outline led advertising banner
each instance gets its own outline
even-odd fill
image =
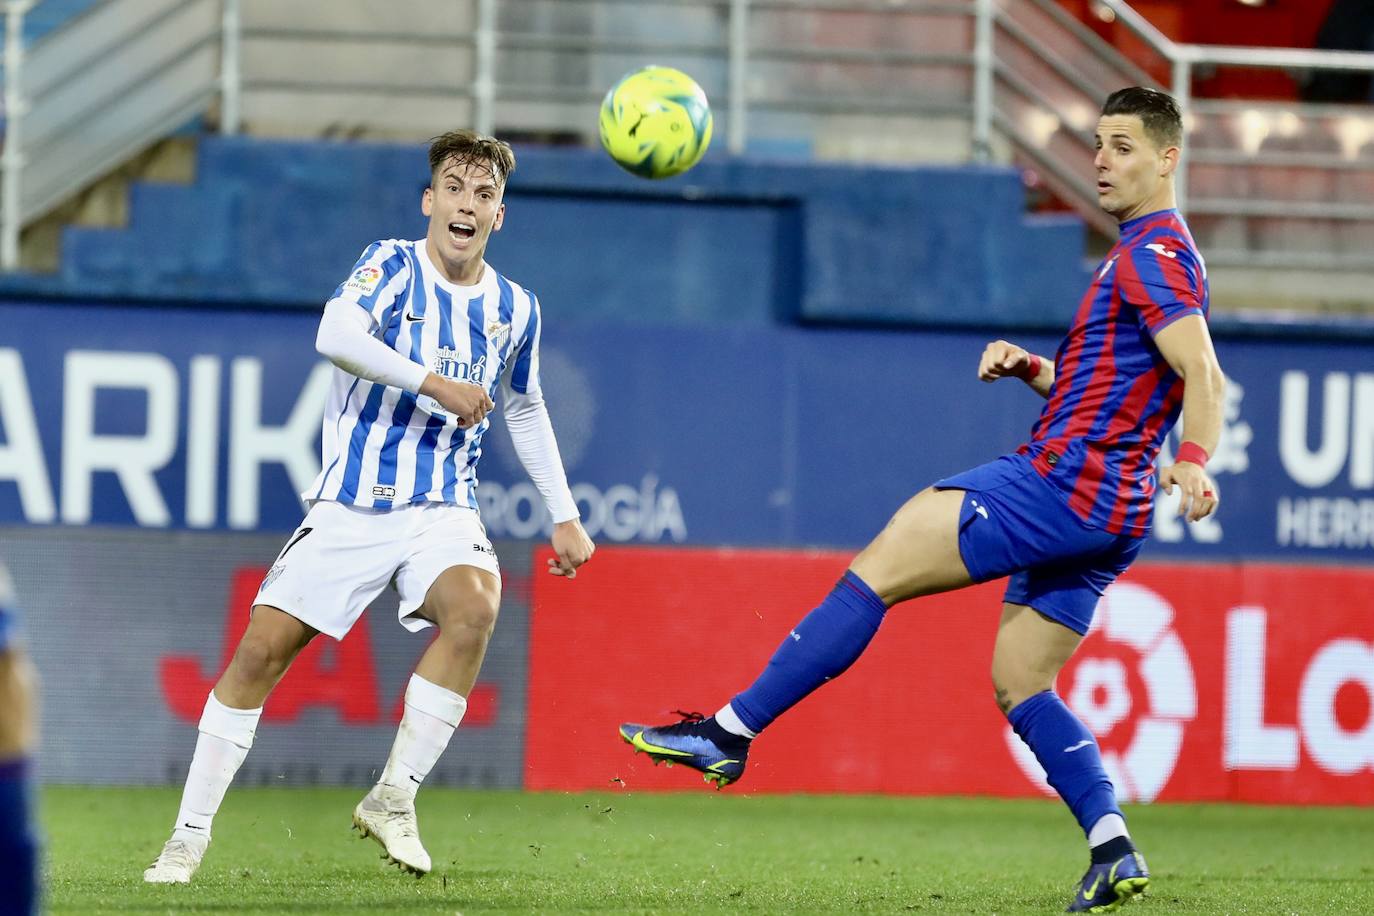
[[[587,528],[600,543],[858,547],[871,538],[906,497],[939,478],[992,458],[1025,440],[1043,402],[1017,381],[981,384],[974,375],[987,334],[942,332],[605,325],[582,323],[546,304],[543,356],[544,387],[565,463]],[[319,435],[330,366],[313,353],[316,316],[298,312],[0,303],[0,520],[0,524],[129,526],[162,530],[290,531],[302,516],[298,496],[319,470]],[[1222,339],[1216,346],[1229,379],[1223,437],[1209,466],[1223,495],[1220,513],[1202,524],[1180,524],[1171,498],[1161,499],[1147,556],[1206,559],[1269,557],[1286,561],[1366,562],[1374,558],[1374,344]],[[485,523],[494,538],[540,537],[550,527],[539,496],[524,474],[499,418],[484,441],[478,494]],[[1049,356],[1057,340],[1030,336],[1020,342]]]

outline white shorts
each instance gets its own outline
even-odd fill
[[[359,508],[333,501],[316,501],[269,569],[253,603],[280,609],[334,639],[342,639],[372,601],[391,583],[400,595],[398,619],[412,633],[431,626],[431,622],[413,615],[423,603],[429,588],[444,570],[454,566],[474,566],[500,577],[497,558],[476,510],[434,502],[386,510]]]

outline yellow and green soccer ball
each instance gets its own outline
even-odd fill
[[[659,180],[686,172],[701,159],[711,141],[713,120],[706,94],[693,79],[679,70],[660,66],[649,66],[625,75],[608,91],[601,105],[599,121],[601,143],[608,153],[623,169],[642,177]]]

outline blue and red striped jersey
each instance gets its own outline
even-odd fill
[[[1181,413],[1184,384],[1154,344],[1154,336],[1175,321],[1189,315],[1207,316],[1209,299],[1205,265],[1179,212],[1171,208],[1121,223],[1119,239],[1098,268],[1055,358],[1055,381],[1029,441],[1019,451],[1030,456],[1037,471],[1061,489],[1073,510],[1088,523],[1111,533],[1141,535],[1149,533],[1156,482],[1155,463],[1161,444]]]

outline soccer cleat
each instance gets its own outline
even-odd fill
[[[1081,882],[1079,889],[1066,911],[1099,913],[1114,911],[1133,897],[1144,892],[1149,882],[1149,872],[1143,857],[1137,852],[1132,852],[1113,862],[1091,865]]]
[[[356,807],[353,814],[353,827],[361,832],[361,838],[373,838],[385,851],[384,858],[419,877],[431,871],[431,859],[420,841],[413,799],[390,787],[378,783]]]
[[[746,763],[750,739],[725,732],[714,720],[694,713],[685,715],[678,724],[653,727],[630,723],[619,726],[620,737],[635,749],[635,753],[644,752],[655,762],[679,763],[702,772],[707,783],[713,783],[718,790],[736,781],[742,776]]]
[[[198,842],[193,839],[174,838],[168,840],[159,855],[143,874],[143,878],[146,883],[164,884],[188,884],[200,865],[208,844],[208,839]]]

